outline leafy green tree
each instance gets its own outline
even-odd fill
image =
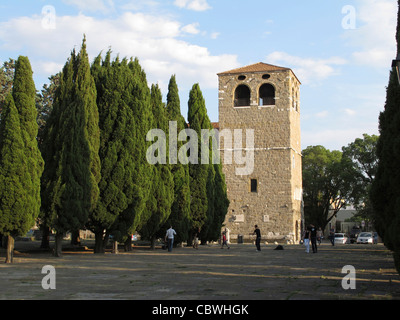
[[[37,93],[36,98],[36,107],[38,112],[37,121],[39,127],[38,130],[38,136],[39,148],[42,141],[42,137],[44,128],[52,110],[56,91],[59,85],[60,79],[60,73],[55,74],[57,75],[52,75],[49,79],[51,84],[44,84],[42,89],[40,93]]]
[[[7,99],[6,106],[7,110],[1,132],[2,137],[0,142],[1,154],[1,181],[0,186],[1,194],[1,209],[6,211],[0,215],[4,223],[1,231],[4,235],[8,235],[8,246],[6,262],[12,262],[13,237],[27,232],[34,224],[40,209],[40,180],[43,170],[43,160],[39,150],[37,140],[38,126],[36,122],[37,113],[35,105],[35,95],[36,91],[32,76],[33,72],[28,58],[20,56],[16,62],[12,93]]]
[[[151,246],[154,250],[156,238],[161,226],[166,222],[171,213],[171,206],[174,199],[174,182],[169,163],[167,154],[165,154],[166,163],[157,163],[154,165],[152,177],[151,191],[146,204],[146,209],[148,212],[149,218],[139,231],[142,237],[142,238],[151,240]],[[158,85],[152,85],[151,90],[151,101],[153,116],[153,128],[160,129],[165,133],[165,146],[167,146],[168,137],[166,133],[168,132],[168,122],[167,113],[162,98],[161,92]]]
[[[342,158],[342,152],[335,150],[331,151],[321,146],[308,146],[303,152],[302,170],[303,172],[303,184],[304,212],[307,223],[311,223],[324,229],[329,222],[337,213],[340,209],[348,204],[353,202],[354,196],[358,192],[357,179],[356,180],[357,173],[348,158]]]
[[[84,37],[81,50],[77,56],[74,50],[64,67],[60,79],[60,85],[56,93],[53,110],[46,125],[42,150],[45,158],[45,169],[42,180],[42,190],[43,208],[46,224],[51,226],[56,232],[56,245],[55,256],[61,256],[62,240],[64,232],[80,230],[88,220],[89,215],[95,208],[99,194],[98,183],[100,179],[100,168],[99,149],[100,135],[98,123],[98,111],[96,103],[96,87],[90,71],[90,67],[86,50],[86,41]]]
[[[400,102],[400,84],[398,80],[398,71],[393,65],[390,75],[386,95],[386,101],[384,111],[380,113],[379,120],[379,127],[380,135],[377,146],[378,166],[375,178],[373,182],[370,195],[373,208],[374,224],[386,247],[393,251],[394,261],[398,272],[400,273],[400,215],[399,211],[400,203],[400,172],[399,168],[400,156],[400,112],[399,108]],[[396,37],[397,43],[397,59],[400,59],[400,1],[398,1],[398,17]]]
[[[347,146],[342,148],[343,153],[343,157],[348,159],[352,163],[353,167],[357,174],[355,176],[358,193],[354,193],[353,205],[354,205],[357,211],[357,215],[361,220],[368,221],[372,220],[372,209],[369,196],[371,186],[376,174],[377,166],[377,157],[376,152],[378,139],[379,137],[375,135],[364,134],[362,138],[358,138]]]
[[[0,119],[1,121],[2,105],[4,104],[7,97],[10,92],[11,94],[14,76],[15,68],[15,60],[10,58],[9,61],[4,62],[2,67],[0,67]]]

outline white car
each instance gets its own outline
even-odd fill
[[[347,236],[345,235],[347,234],[341,233],[335,233],[335,238],[334,243],[337,244],[345,244],[349,242],[349,240]]]
[[[366,244],[372,244],[376,243],[374,236],[372,232],[361,232],[358,236],[357,240],[357,244],[361,243],[361,244],[365,243]]]

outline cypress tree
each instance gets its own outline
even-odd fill
[[[96,91],[95,84],[90,72],[90,67],[86,50],[86,41],[84,37],[81,50],[77,56],[74,50],[64,67],[60,79],[60,85],[56,92],[54,106],[46,128],[43,144],[45,160],[45,170],[42,181],[42,196],[44,203],[43,208],[49,225],[57,231],[55,256],[61,256],[62,235],[68,231],[76,231],[83,227],[87,221],[90,213],[95,209],[99,194],[98,183],[100,179],[100,173],[99,146],[100,136],[98,124],[98,111],[96,103]]]
[[[207,222],[208,226],[206,238],[207,241],[215,241],[219,239],[222,226],[226,216],[229,205],[229,200],[227,196],[227,190],[226,186],[225,177],[222,171],[222,164],[213,164],[214,173],[214,177],[213,186],[214,194],[213,201],[214,199],[213,207],[214,211],[212,221],[208,220]]]
[[[102,253],[112,226],[120,214],[125,211],[132,202],[135,188],[135,143],[133,134],[136,125],[132,110],[128,104],[134,80],[126,59],[120,62],[118,58],[111,62],[111,51],[108,51],[102,65],[100,54],[95,60],[92,66],[92,72],[95,79],[97,90],[97,103],[99,110],[99,125],[101,134],[99,155],[101,160],[101,180],[99,184],[100,196],[97,207],[89,218],[89,226],[96,236],[95,253]]]
[[[172,225],[178,234],[175,237],[175,243],[187,242],[189,231],[192,225],[190,210],[190,185],[189,166],[181,163],[178,160],[171,164],[171,159],[176,157],[184,142],[180,141],[173,141],[169,146],[169,151],[172,152],[172,157],[170,157],[170,162],[171,172],[173,176],[174,184],[174,197],[171,209],[171,213],[167,221],[160,229],[159,237],[163,237],[165,235],[165,231]],[[184,118],[181,113],[179,93],[175,75],[172,75],[169,82],[166,107],[167,111],[167,116],[170,122],[176,122],[176,132],[171,132],[175,129],[172,125],[169,129],[169,134],[174,139],[178,133],[187,128],[187,125]],[[176,144],[176,148],[171,146]]]
[[[171,213],[171,207],[174,197],[174,183],[169,164],[167,155],[165,153],[166,163],[158,163],[154,165],[152,177],[151,191],[148,197],[145,210],[148,211],[149,218],[139,231],[142,237],[142,238],[151,240],[151,246],[154,250],[156,238],[161,226],[166,222]],[[158,85],[152,85],[151,90],[151,103],[153,115],[153,129],[161,129],[165,134],[165,146],[167,146],[168,137],[166,133],[168,132],[168,122],[166,110],[162,98],[161,92]],[[165,151],[169,148],[165,148]]]
[[[26,209],[29,214],[36,218],[39,214],[41,202],[40,199],[40,180],[43,170],[44,162],[38,147],[37,137],[38,133],[37,114],[36,103],[35,105],[36,90],[32,75],[33,75],[32,69],[28,58],[20,56],[16,62],[12,93],[15,105],[18,111],[20,120],[21,132],[24,144],[24,153],[27,160],[27,164],[29,172],[29,178],[25,183],[24,190],[26,194]]]
[[[7,248],[6,263],[13,263],[13,258],[14,240],[15,236],[25,234],[34,223],[34,216],[30,215],[26,208],[26,194],[24,188],[26,183],[30,178],[28,174],[27,159],[24,153],[24,145],[18,112],[16,108],[11,94],[9,94],[4,105],[0,130],[0,233],[8,237]]]
[[[8,223],[8,229],[6,232],[9,236],[9,254],[13,243],[13,236],[25,233],[34,225],[35,221],[39,214],[41,201],[40,200],[40,180],[43,170],[43,160],[39,150],[37,140],[38,126],[36,121],[37,113],[35,102],[36,91],[32,76],[33,72],[28,58],[20,56],[15,65],[15,69],[12,92],[12,97],[7,97],[8,115],[12,120],[7,125],[8,130],[4,125],[4,143],[9,140],[5,137],[10,134],[9,127],[18,127],[16,135],[13,139],[19,136],[18,130],[20,130],[20,135],[23,143],[21,152],[25,158],[24,161],[26,168],[19,173],[25,179],[21,180],[21,188],[18,192],[21,198],[19,200],[23,205],[22,212],[8,212],[16,217],[9,217],[10,222],[18,224],[13,227]],[[16,108],[19,120],[19,125],[14,121],[14,108]],[[7,161],[11,159],[6,157],[0,161],[5,161],[4,166],[8,167]],[[3,171],[4,177],[12,178],[7,171]],[[7,262],[12,262],[12,258],[8,254]],[[7,202],[7,190],[3,195]],[[10,150],[11,154],[15,150]],[[19,147],[18,143],[15,148]],[[8,182],[4,181],[5,185]],[[14,164],[18,166],[21,164]],[[18,171],[14,171],[14,174]]]
[[[201,162],[201,143],[198,144],[198,162],[189,164],[190,183],[191,201],[190,206],[193,224],[189,234],[188,244],[192,241],[193,234],[200,232],[207,219],[207,213],[210,214],[208,210],[210,193],[207,193],[207,183],[210,183],[211,176],[209,176],[209,165],[203,164]],[[195,130],[197,133],[199,142],[201,141],[201,129],[211,129],[211,124],[208,118],[206,110],[205,103],[202,93],[198,84],[194,84],[189,94],[188,109],[188,121],[191,129]]]
[[[129,88],[129,93],[124,99],[132,112],[134,121],[134,125],[130,131],[133,143],[133,149],[132,153],[133,161],[132,181],[131,200],[127,208],[119,214],[110,230],[117,241],[124,241],[126,250],[131,250],[131,239],[130,235],[141,228],[150,217],[150,213],[144,209],[150,193],[151,179],[153,172],[153,166],[148,163],[146,159],[146,151],[150,144],[146,139],[146,133],[151,129],[152,113],[150,99],[150,91],[147,84],[146,75],[139,63],[138,59],[130,60],[128,64],[128,68],[132,78],[132,82]]]
[[[393,66],[390,74],[384,111],[380,113],[379,120],[379,127],[380,135],[377,146],[378,167],[375,179],[372,184],[371,193],[371,200],[374,211],[374,225],[382,238],[386,247],[393,251],[394,261],[398,272],[400,273],[400,214],[398,209],[400,205],[400,172],[398,164],[400,161],[400,87],[396,68]],[[400,1],[398,1],[399,10],[396,36],[397,44],[397,59],[400,59]]]
[[[225,180],[220,163],[213,163],[214,153],[215,150],[216,136],[208,116],[204,100],[198,84],[195,84],[190,92],[188,116],[188,120],[190,124],[190,128],[197,132],[199,139],[199,145],[198,154],[199,160],[198,164],[189,164],[191,196],[192,196],[191,207],[194,222],[192,232],[200,232],[201,242],[217,240],[219,237],[222,225],[225,219],[229,203],[227,196]],[[201,149],[200,145],[204,145],[204,148],[208,148],[208,163],[203,163],[206,159],[201,159]],[[201,129],[205,129],[206,135],[202,134]]]

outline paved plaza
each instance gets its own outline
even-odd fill
[[[170,253],[160,248],[152,251],[147,247],[136,246],[132,252],[115,254],[108,252],[103,255],[94,255],[92,250],[80,251],[65,251],[62,258],[55,258],[47,252],[19,249],[27,243],[16,242],[16,253],[13,264],[0,263],[0,299],[33,299],[37,300],[52,299],[83,300],[87,299],[172,300],[302,300],[314,299],[367,300],[383,299],[388,300],[400,300],[400,277],[394,267],[392,255],[382,244],[374,245],[338,245],[334,247],[327,243],[323,243],[316,254],[306,253],[302,245],[284,245],[284,250],[274,250],[276,245],[263,245],[261,252],[257,252],[253,244],[232,244],[229,250],[218,245],[200,246],[198,250],[188,247],[176,248]],[[46,274],[42,274],[42,268],[46,265],[54,266],[56,289],[43,289],[42,281]],[[352,284],[349,274],[342,272],[344,266],[353,266],[355,273],[355,289],[350,288],[345,290],[341,284]],[[0,259],[4,261],[5,254],[3,249]],[[31,242],[31,246],[39,246],[38,242]]]

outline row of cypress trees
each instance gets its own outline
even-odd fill
[[[390,73],[386,96],[386,101],[384,111],[380,113],[379,120],[379,127],[380,135],[377,146],[378,167],[376,175],[372,185],[370,197],[373,208],[373,212],[374,224],[386,247],[393,252],[394,262],[398,272],[400,273],[400,213],[399,209],[400,205],[400,172],[399,168],[400,156],[400,84],[399,71],[394,64]],[[397,47],[397,60],[400,61],[400,0],[398,0],[398,8],[396,37]]]
[[[61,256],[63,234],[85,228],[95,232],[95,253],[102,253],[110,235],[119,242],[126,241],[129,249],[130,234],[137,231],[154,246],[155,239],[164,235],[167,228],[172,224],[177,232],[176,242],[190,241],[195,232],[200,232],[201,240],[217,240],[229,203],[227,198],[225,181],[220,164],[160,164],[150,165],[146,159],[146,151],[152,142],[146,141],[146,133],[155,127],[168,133],[168,121],[176,121],[178,133],[189,126],[181,114],[178,89],[174,75],[170,79],[166,105],[162,100],[161,89],[156,85],[148,86],[145,73],[137,59],[111,59],[111,51],[107,52],[104,59],[99,54],[90,66],[86,48],[85,37],[80,52],[73,50],[59,77],[59,84],[54,95],[53,108],[41,133],[40,154],[37,144],[36,108],[34,100],[35,92],[29,60],[25,57],[20,57],[16,65],[13,92],[7,99],[6,107],[2,114],[0,142],[1,153],[0,190],[0,233],[14,237],[29,230],[38,216],[42,228],[56,231],[55,256]],[[199,85],[195,84],[191,90],[188,105],[188,120],[190,127],[200,134],[200,129],[212,129]],[[24,61],[26,74],[21,77],[20,64]],[[20,98],[19,90],[29,90],[25,98]],[[186,142],[178,141],[178,149]],[[27,183],[35,184],[29,189]],[[4,199],[10,199],[9,204]]]

